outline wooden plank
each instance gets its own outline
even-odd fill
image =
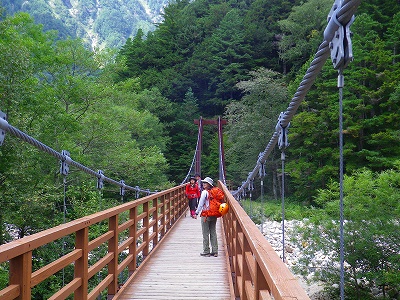
[[[0,299],[5,300],[11,300],[15,299],[19,296],[20,292],[20,286],[18,285],[11,285],[0,291]]]
[[[53,262],[32,273],[31,278],[31,287],[33,287],[40,283],[49,277],[67,266],[71,264],[81,257],[82,257],[82,251],[81,249],[77,249],[65,255]]]
[[[217,220],[217,231],[219,247],[219,257],[203,257],[199,255],[202,250],[202,238],[200,218],[196,220],[188,216],[181,218],[172,231],[144,267],[138,273],[132,283],[128,286],[122,287],[120,295],[118,297],[119,300],[137,299],[180,300],[192,299],[199,300],[203,299],[224,300],[232,298],[230,292],[228,268],[226,264],[226,253],[222,237],[221,219]]]

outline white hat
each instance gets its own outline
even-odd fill
[[[206,177],[202,180],[201,181],[201,182],[205,182],[211,185],[212,187],[213,185],[213,181],[210,177]]]

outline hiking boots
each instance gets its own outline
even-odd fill
[[[213,257],[218,257],[218,253],[200,253],[201,256],[208,257],[212,256]]]

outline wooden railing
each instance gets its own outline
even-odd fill
[[[228,253],[233,286],[236,299],[246,300],[287,299],[309,300],[308,296],[299,283],[271,246],[240,205],[229,192],[226,187],[219,182],[219,187],[223,189],[230,208],[227,214],[222,218],[224,232]]]
[[[185,185],[177,187],[152,195],[91,215],[70,222],[0,246],[0,262],[2,266],[9,264],[9,285],[0,291],[0,299],[5,300],[12,299],[31,300],[32,288],[67,267],[73,266],[73,278],[48,299],[64,299],[73,294],[75,299],[94,299],[107,289],[108,298],[112,298],[117,292],[121,282],[118,282],[120,276],[124,271],[130,275],[137,269],[139,257],[146,263],[146,257],[157,248],[158,244],[187,208],[187,201],[185,195]],[[41,259],[32,254],[40,247],[51,244],[60,239],[73,237],[74,244],[68,253],[63,253],[61,257],[33,271],[33,260]],[[103,222],[109,222],[105,233],[93,238],[93,229]],[[89,289],[89,280],[101,271],[107,273],[100,282]],[[99,251],[94,252],[101,247],[105,249],[103,257],[98,257]],[[95,254],[96,256],[95,262],[90,266],[90,262]]]
[[[142,260],[139,268],[143,266],[173,225],[185,212],[187,208],[184,185],[152,195],[82,218],[0,246],[0,265],[9,264],[9,285],[0,291],[0,300],[17,299],[26,300],[31,299],[32,289],[37,285],[68,266],[73,266],[73,275],[70,281],[48,299],[65,299],[71,295],[76,299],[94,299],[107,290],[108,299],[118,298],[118,289],[123,282],[118,281],[124,271],[128,273],[126,283],[129,283],[139,265],[138,258]],[[223,189],[230,208],[227,214],[222,218],[225,241],[228,253],[231,282],[236,299],[246,300],[283,299],[310,300],[298,282],[239,204],[220,181],[219,186]],[[67,237],[74,237],[74,244],[70,251],[64,251],[61,257],[33,271],[34,260],[41,260],[33,254],[36,249]],[[107,231],[93,238],[93,229],[103,222],[108,222]],[[99,283],[89,286],[89,280],[101,271],[105,274]],[[96,250],[101,247],[105,248],[104,254],[100,258]],[[96,256],[96,260],[91,264],[92,256]]]

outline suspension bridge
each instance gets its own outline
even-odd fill
[[[230,208],[227,214],[217,221],[220,248],[218,257],[203,257],[198,254],[202,248],[200,221],[187,217],[187,202],[184,183],[165,191],[155,192],[127,185],[123,182],[106,177],[101,171],[95,171],[71,159],[67,151],[58,152],[9,124],[4,115],[0,119],[0,143],[4,142],[5,134],[11,134],[56,158],[61,161],[60,173],[66,175],[72,166],[97,178],[98,189],[106,182],[118,186],[122,195],[127,190],[146,194],[141,198],[43,231],[0,246],[0,263],[9,269],[9,278],[5,288],[0,290],[0,299],[31,299],[34,287],[45,281],[51,282],[53,276],[67,270],[71,276],[66,276],[62,286],[49,299],[94,299],[106,295],[107,299],[293,299],[310,299],[298,281],[242,208],[239,202],[256,176],[262,172],[264,163],[277,143],[283,154],[287,143],[286,128],[329,56],[338,72],[338,88],[343,89],[343,70],[352,59],[350,32],[349,27],[361,0],[336,0],[329,14],[323,40],[310,66],[285,112],[281,112],[275,131],[265,149],[259,156],[255,167],[248,177],[237,190],[231,191],[226,188],[222,135],[223,120],[211,121],[202,119],[195,121],[199,126],[199,137],[194,160],[196,171],[200,171],[201,133],[203,124],[218,125],[220,141],[220,172],[218,186],[224,191],[225,199]],[[59,250],[59,258],[49,262],[39,256],[38,248],[47,247],[60,240],[68,240],[72,247]],[[343,300],[343,257],[341,252],[341,297]],[[341,155],[341,182],[343,176],[342,159]],[[35,268],[34,260],[42,262]],[[106,275],[99,278],[100,273]],[[339,123],[340,136],[342,131]]]

